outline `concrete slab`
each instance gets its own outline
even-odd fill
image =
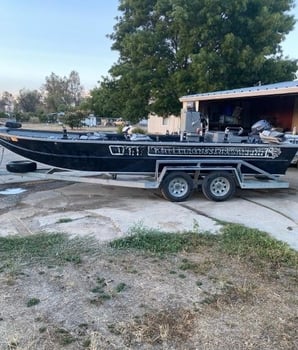
[[[290,167],[285,178],[290,184],[290,189],[268,190],[239,190],[236,197],[227,202],[217,203],[206,200],[202,193],[196,192],[187,202],[179,203],[166,202],[156,191],[148,190],[111,187],[89,184],[75,184],[63,183],[55,189],[47,190],[46,185],[43,189],[31,190],[29,194],[19,196],[16,204],[12,204],[12,197],[0,195],[0,235],[17,234],[26,234],[43,231],[52,232],[67,232],[71,234],[94,235],[101,240],[109,240],[127,234],[132,227],[138,225],[169,231],[182,231],[198,228],[202,231],[219,232],[221,227],[218,223],[219,220],[243,224],[249,227],[260,229],[281,240],[298,250],[298,170]],[[10,160],[22,159],[6,150],[2,154],[0,168],[0,185],[2,189],[15,187],[11,182],[17,180],[13,174],[6,174],[5,165]],[[33,181],[24,177],[24,181]]]
[[[289,169],[287,178],[291,185],[290,189],[268,190],[269,191],[257,190],[243,190],[238,192],[238,196],[226,202],[216,203],[208,201],[201,195],[195,196],[183,205],[191,209],[196,210],[202,214],[220,220],[242,224],[248,227],[255,228],[268,233],[274,237],[287,243],[298,251],[298,203],[297,188],[293,187],[291,177],[297,177],[298,173],[297,169]]]

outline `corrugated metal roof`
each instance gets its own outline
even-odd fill
[[[225,90],[205,93],[196,94],[184,96],[179,99],[182,103],[183,101],[189,102],[207,100],[212,100],[233,98],[263,96],[283,94],[293,94],[298,93],[298,80],[283,82],[272,84],[255,86],[229,90]]]

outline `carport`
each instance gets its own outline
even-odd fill
[[[183,104],[183,110],[199,111],[209,118],[209,128],[213,130],[223,130],[228,126],[241,126],[249,131],[252,124],[261,119],[267,119],[273,126],[281,128],[285,131],[292,131],[295,126],[298,127],[298,81],[293,81],[283,82],[267,85],[261,85],[243,88],[205,93],[200,93],[181,97],[180,100]]]

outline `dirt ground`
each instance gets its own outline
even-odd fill
[[[14,260],[13,267],[0,266],[0,349],[44,350],[73,349],[98,349],[102,350],[143,349],[181,350],[210,349],[243,349],[281,350],[298,348],[298,315],[297,270],[272,266],[268,269],[254,266],[253,262],[246,262],[236,257],[227,256],[214,247],[203,246],[194,252],[184,252],[160,256],[137,251],[118,250],[110,247],[108,243],[95,240],[91,244],[94,249],[83,254],[81,263],[51,264],[41,259],[28,265]],[[24,209],[26,198],[33,192],[29,185],[26,192],[10,197],[8,209]],[[34,191],[43,196],[60,187],[58,182],[34,184]],[[28,234],[20,221],[19,233]],[[103,227],[99,225],[97,229],[99,235]],[[60,226],[63,231],[62,220]]]
[[[0,349],[42,349],[47,350],[62,349],[181,349],[185,350],[206,349],[284,349],[297,349],[298,342],[297,327],[297,275],[289,271],[272,272],[272,276],[259,274],[252,268],[235,259],[215,255],[211,250],[203,250],[194,254],[181,253],[161,258],[147,254],[116,252],[103,245],[97,254],[85,257],[82,263],[77,265],[53,266],[37,265],[24,268],[18,273],[0,272]],[[186,266],[196,266],[188,270]],[[38,300],[36,306],[33,300]]]
[[[83,246],[80,262],[53,263],[41,258],[25,264],[17,259],[5,264],[0,263],[0,350],[32,350],[85,349],[96,350],[225,350],[230,349],[293,350],[298,348],[298,270],[278,266],[256,266],[254,261],[244,261],[238,256],[229,256],[219,250],[216,245],[205,245],[192,252],[185,251],[161,256],[146,252],[130,250],[120,250],[110,247],[108,242],[92,239],[85,244],[93,248],[89,250]],[[35,224],[30,201],[33,195],[40,198],[39,206],[44,215],[56,210],[53,193],[66,183],[54,182],[22,185],[26,192],[0,198],[0,214],[10,216],[19,236],[31,235]],[[76,225],[80,219],[70,214],[79,210],[75,195],[68,197],[62,192],[69,210],[61,210],[60,222],[55,222],[56,232],[63,232],[66,226],[71,227],[74,236],[82,236],[82,225]],[[117,228],[103,218],[100,225],[89,216],[95,238],[104,235],[117,238]],[[87,193],[86,198],[80,201],[84,210],[92,208],[93,204],[107,205],[101,193],[92,196]],[[0,228],[3,233],[8,232],[9,224]],[[28,219],[24,222],[18,214],[23,213]],[[142,196],[142,191],[137,191],[134,197]],[[152,203],[158,205],[152,193]]]

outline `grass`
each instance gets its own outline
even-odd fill
[[[83,238],[79,237],[71,238],[66,234],[56,233],[49,234],[43,233],[26,236],[14,236],[0,237],[0,271],[14,270],[31,264],[40,263],[46,265],[60,265],[69,262],[76,264],[81,263],[83,254],[89,254],[94,251],[94,245],[95,241],[91,238]]]
[[[109,242],[112,248],[118,250],[135,250],[152,253],[159,256],[181,252],[197,252],[203,249],[211,249],[229,256],[235,256],[245,262],[252,263],[256,266],[269,265],[275,267],[283,266],[298,267],[298,253],[292,249],[285,243],[281,242],[258,230],[234,224],[226,224],[219,236],[208,233],[193,232],[171,233],[140,226],[133,227],[128,236]],[[28,236],[14,236],[0,237],[0,271],[11,270],[37,262],[46,265],[60,265],[69,262],[76,264],[81,263],[82,257],[96,251],[96,240],[91,237],[80,237],[70,238],[67,234],[57,233],[40,233]],[[182,261],[180,269],[200,272],[201,267],[189,261]]]
[[[219,293],[211,294],[207,294],[206,298],[202,302],[202,304],[207,304],[216,308],[222,308],[225,306],[237,305],[252,304],[254,300],[255,294],[257,295],[256,286],[250,282],[245,281],[241,284],[229,284],[225,285]]]
[[[61,328],[57,328],[54,330],[55,340],[55,341],[59,343],[62,346],[66,346],[76,341],[76,338],[72,336],[68,330]]]
[[[27,307],[31,307],[36,305],[40,303],[40,299],[36,298],[30,298],[27,302],[27,304],[26,302]]]
[[[100,278],[99,276],[96,280],[96,286],[91,289],[91,292],[96,295],[90,301],[90,303],[96,305],[100,305],[104,303],[104,301],[108,300],[112,298],[112,295],[111,295],[106,292],[107,284],[105,278]]]
[[[267,263],[277,267],[281,265],[291,267],[298,267],[298,253],[292,249],[285,243],[270,237],[267,233],[254,229],[250,229],[241,225],[230,224],[224,227],[223,233],[220,239],[220,247],[223,252],[230,255],[237,256],[244,260],[252,262],[256,265]]]
[[[185,271],[191,271],[196,274],[199,274],[204,275],[211,269],[214,264],[214,262],[209,259],[199,263],[191,261],[191,260],[183,258],[181,263],[179,267],[180,270]]]
[[[298,267],[298,253],[286,244],[271,237],[266,233],[255,229],[251,229],[241,225],[235,224],[228,224],[223,227],[222,234],[216,235],[208,233],[191,232],[173,233],[162,232],[158,230],[141,227],[134,228],[129,236],[115,240],[110,243],[111,247],[118,249],[133,249],[156,254],[171,254],[181,252],[195,252],[203,247],[207,248],[212,247],[227,255],[237,256],[243,260],[249,262],[253,261],[257,266],[268,262],[273,266],[279,266]],[[185,260],[180,267],[183,270],[194,270],[199,267]]]
[[[58,225],[60,223],[68,223],[73,221],[73,219],[69,218],[61,218],[57,221]]]
[[[135,249],[162,255],[163,254],[175,253],[183,251],[193,251],[196,247],[203,246],[210,246],[219,239],[215,235],[207,234],[201,234],[196,232],[174,233],[163,232],[157,229],[146,228],[141,226],[137,226],[132,228],[129,236],[112,241],[110,244],[112,248],[121,249]]]
[[[124,283],[122,282],[118,284],[115,289],[117,293],[119,293],[127,289],[127,285]]]
[[[179,348],[183,348],[183,344],[191,335],[195,326],[195,315],[193,311],[180,308],[175,309],[165,310],[156,310],[152,312],[148,312],[144,316],[136,318],[130,323],[115,325],[111,323],[108,327],[111,333],[121,335],[124,337],[128,346],[133,346],[137,346],[146,343],[152,346],[157,346],[163,344],[172,343],[179,344]],[[166,349],[173,348],[171,347],[161,347]]]

